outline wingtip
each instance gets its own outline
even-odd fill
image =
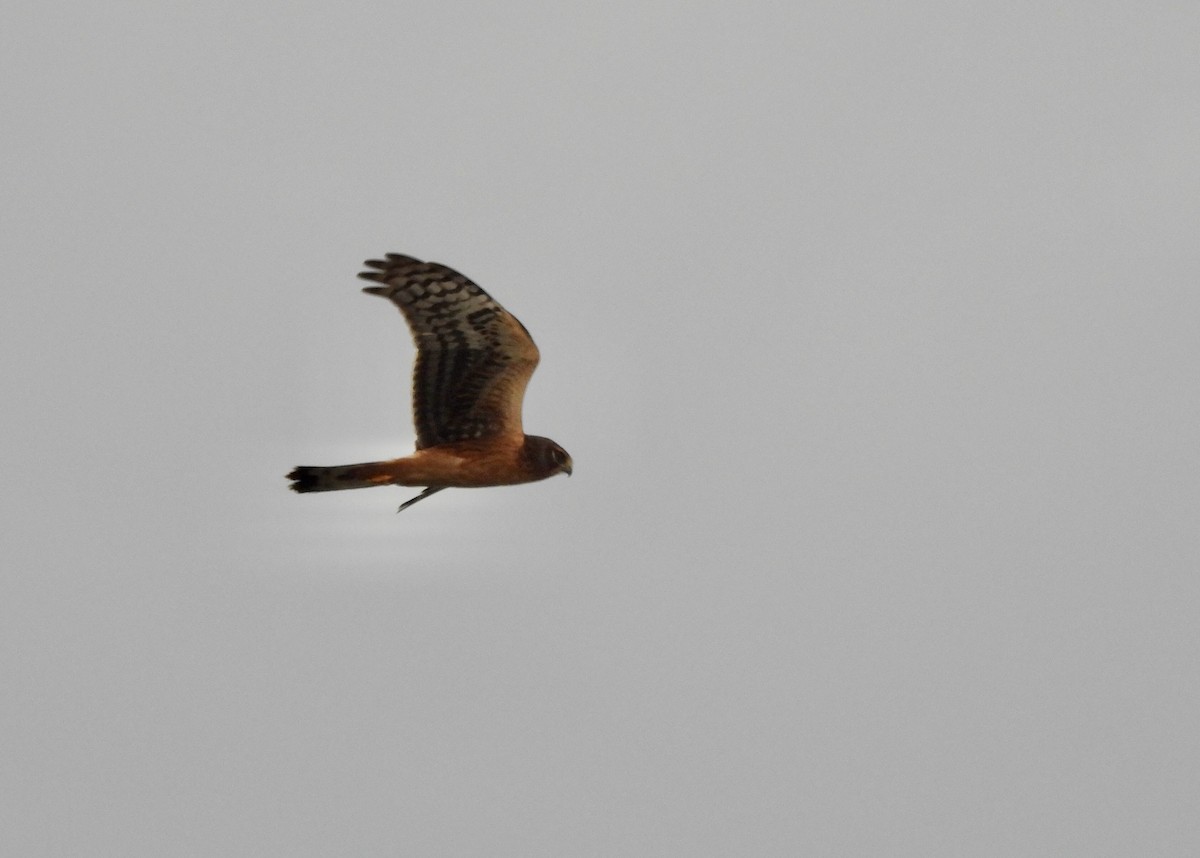
[[[407,266],[424,264],[419,260],[410,256],[393,253],[386,253],[383,259],[369,259],[364,261],[363,265],[367,267],[382,270],[386,270],[401,265]]]
[[[377,271],[364,271],[357,273],[359,278],[379,283],[383,283],[384,273]],[[384,287],[376,286],[371,287],[364,287],[363,291],[370,294],[383,295],[386,291]],[[364,264],[371,265],[371,260]]]

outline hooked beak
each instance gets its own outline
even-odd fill
[[[573,465],[572,461],[568,458],[565,464],[561,468],[562,472],[563,471],[570,477],[572,473]]]

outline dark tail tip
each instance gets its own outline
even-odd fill
[[[287,479],[292,480],[291,489],[299,493],[305,493],[317,490],[317,473],[319,469],[315,467],[303,466],[299,466],[294,469],[287,475]]]

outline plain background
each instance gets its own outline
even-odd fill
[[[1200,567],[1197,360],[1200,356],[1200,8],[1186,2],[929,2],[83,3],[10,3],[0,37],[3,104],[2,514],[0,852],[16,856],[1179,856],[1200,854]],[[518,488],[447,492],[395,516],[406,489],[296,497],[282,478],[293,465],[369,461],[410,451],[410,340],[395,309],[359,292],[358,263],[389,250],[441,261],[477,280],[529,326],[544,355],[526,400],[526,426],[572,452],[576,476]]]

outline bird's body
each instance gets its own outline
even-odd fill
[[[413,376],[414,419],[417,430],[416,452],[396,460],[329,467],[299,466],[288,475],[296,492],[314,492],[392,485],[429,487],[401,508],[444,488],[488,487],[532,482],[573,470],[570,456],[552,440],[524,434],[521,419],[522,396],[540,355],[525,327],[474,283],[447,267],[389,253],[386,260],[370,260],[365,264],[374,269],[358,276],[383,284],[363,290],[390,299],[404,313],[418,350]]]
[[[506,439],[486,439],[451,443],[418,450],[408,456],[388,461],[329,467],[300,466],[288,477],[297,483],[292,487],[299,492],[336,490],[384,485],[415,486],[437,485],[446,488],[476,488],[518,484],[547,478],[558,471],[546,472],[529,453],[524,442],[513,445]]]

